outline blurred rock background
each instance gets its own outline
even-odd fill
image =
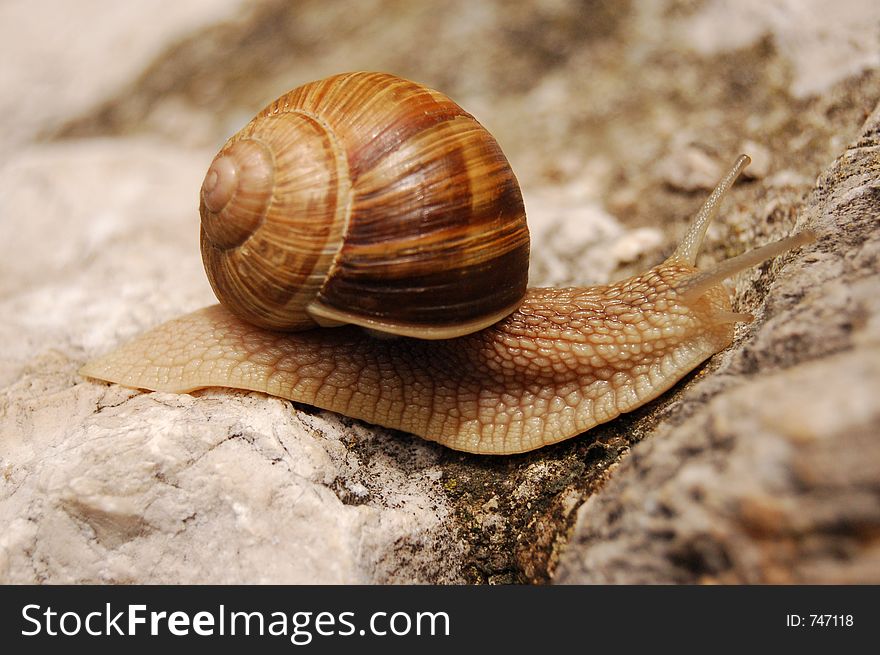
[[[880,7],[870,0],[609,2],[603,0],[511,2],[148,0],[136,3],[7,0],[0,10],[0,300],[0,582],[880,582],[880,285],[877,278],[880,205]],[[604,282],[640,271],[664,258],[723,169],[743,150],[755,160],[710,231],[702,262],[718,261],[805,226],[818,230],[819,243],[739,276],[733,285],[737,308],[757,314],[732,345],[659,400],[577,438],[531,454],[490,459],[456,453],[411,437],[257,394],[210,390],[187,396],[141,394],[84,380],[75,374],[82,362],[150,326],[213,301],[198,255],[197,192],[217,147],[265,104],[294,86],[341,70],[391,71],[446,92],[486,125],[499,141],[520,178],[533,234],[533,285]]]

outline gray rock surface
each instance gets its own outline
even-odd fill
[[[426,3],[226,2],[156,0],[127,10],[108,0],[85,4],[8,2],[0,10],[0,30],[9,56],[0,64],[2,87],[17,90],[0,101],[0,530],[0,582],[464,582],[878,581],[879,285],[877,280],[880,65],[875,41],[880,8],[868,0],[835,2],[839,20],[816,22],[817,8],[782,2],[626,3]],[[756,160],[710,231],[702,262],[718,261],[808,225],[819,232],[819,243],[738,276],[733,287],[736,308],[757,315],[732,346],[655,402],[570,441],[523,456],[489,458],[459,454],[415,438],[257,394],[210,390],[191,395],[145,394],[81,379],[79,365],[155,324],[214,301],[198,256],[196,194],[216,147],[268,101],[300,82],[353,69],[389,70],[446,91],[487,125],[506,150],[522,185],[533,233],[533,284],[589,284],[642,271],[669,253],[714,175],[744,149]],[[432,34],[444,47],[426,47],[424,34]]]

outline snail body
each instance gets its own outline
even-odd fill
[[[209,170],[202,188],[202,246],[206,269],[221,302],[159,326],[81,369],[84,375],[136,388],[183,393],[215,386],[261,391],[412,433],[459,450],[493,455],[523,452],[566,439],[656,398],[700,363],[732,342],[734,325],[752,316],[731,311],[728,291],[720,283],[730,275],[814,239],[807,231],[730,259],[705,272],[694,266],[707,226],[725,195],[749,160],[742,155],[698,212],[681,244],[667,260],[640,275],[613,284],[575,288],[522,288],[522,247],[529,242],[519,190],[496,141],[446,97],[390,76],[352,73],[302,87],[273,103],[225,145]],[[342,227],[316,228],[317,254],[290,274],[291,257],[279,253],[284,234],[271,236],[267,247],[256,245],[251,234],[270,219],[254,198],[271,196],[270,210],[286,192],[265,191],[264,161],[275,174],[285,155],[268,154],[259,127],[280,120],[289,109],[325,142],[313,148],[331,167],[280,188],[345,178],[345,190],[322,196],[315,190],[299,203],[311,211],[323,197]],[[390,179],[391,215],[403,214],[402,206],[417,207],[405,221],[426,224],[427,241],[420,246],[418,224],[402,231],[416,243],[403,246],[393,237],[387,250],[374,240],[352,267],[342,261],[365,237],[347,237],[352,222],[371,225],[366,234],[381,232],[381,212],[366,209],[380,197],[377,178]],[[368,110],[373,101],[416,97],[419,111],[390,109],[365,137],[341,140],[312,105],[330,95],[342,122]],[[225,288],[243,247],[260,255],[258,265],[234,284],[230,297],[244,295],[268,275],[268,263],[275,259],[287,265],[288,276],[270,294],[269,319],[249,319],[265,302],[228,303]],[[356,272],[348,284],[356,297],[367,292],[364,280],[381,287],[370,275],[391,265],[387,254],[393,251],[404,267],[384,292],[389,310],[369,298],[359,298],[353,311],[337,305],[340,297],[316,270]],[[242,224],[215,220],[236,195],[247,209]],[[433,248],[446,260],[422,276],[414,262]],[[453,269],[448,279],[465,280],[464,296],[456,300],[442,277],[445,264]],[[414,139],[429,156],[401,153],[394,139]],[[292,305],[305,306],[304,317],[279,326]],[[403,298],[427,306],[439,295],[440,301],[416,316]],[[472,308],[479,295],[490,295],[488,311]],[[364,149],[377,139],[380,154],[367,156]],[[232,158],[241,155],[247,164],[231,172]],[[479,231],[486,229],[487,252],[481,254]],[[257,193],[236,185],[257,179]],[[408,115],[423,128],[396,124]],[[378,169],[373,186],[357,186]],[[343,141],[350,144],[327,156],[328,148]],[[475,168],[455,174],[454,167],[468,162]],[[425,181],[434,171],[449,183]],[[375,338],[376,331],[389,331],[395,338]],[[465,131],[464,145],[457,143],[456,129]],[[300,172],[315,166],[308,162],[295,164]],[[491,264],[500,268],[491,278],[485,270]],[[488,278],[469,284],[469,273]],[[459,246],[464,253],[450,255],[449,246]],[[389,158],[405,164],[382,167]],[[446,222],[454,214],[463,227]],[[287,332],[316,325],[337,326]],[[286,241],[309,242],[301,235]],[[338,97],[339,85],[351,87]]]

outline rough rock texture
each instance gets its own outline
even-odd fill
[[[8,56],[0,64],[2,85],[17,90],[0,101],[0,550],[0,582],[461,582],[880,581],[877,547],[880,411],[878,236],[880,7],[869,0],[839,0],[829,20],[818,2],[544,2],[360,3],[159,1],[123,9],[108,0],[90,0],[86,8],[64,2],[3,4],[0,29]],[[736,309],[757,314],[731,346],[655,402],[577,438],[537,452],[502,458],[469,456],[335,415],[256,394],[211,390],[188,396],[143,394],[82,379],[75,373],[85,360],[160,322],[213,301],[197,250],[196,191],[216,147],[266,102],[299,83],[340,70],[386,70],[430,84],[457,99],[497,136],[521,180],[533,234],[532,277],[535,284],[592,283],[641,271],[668,254],[715,177],[743,150],[755,160],[710,233],[701,262],[718,261],[808,225],[818,230],[819,243],[738,276],[733,286]]]

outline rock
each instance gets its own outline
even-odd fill
[[[821,92],[834,83],[860,71],[880,65],[880,53],[876,47],[876,25],[880,12],[876,3],[860,0],[847,0],[835,3],[832,8],[823,0],[805,0],[780,11],[780,6],[758,0],[746,0],[733,4],[719,0],[711,0],[680,24],[680,37],[703,53],[730,52],[767,34],[772,34],[775,45],[794,65],[789,88],[795,97],[802,97]]]
[[[718,162],[700,148],[690,145],[680,149],[676,149],[665,159],[658,164],[658,171],[663,180],[674,189],[685,191],[711,190],[715,185],[722,174],[722,169]]]
[[[11,0],[0,7],[0,23],[4,44],[10,55],[0,60],[0,77],[7,92],[0,99],[0,148],[3,158],[17,146],[55,131],[80,115],[96,110],[102,102],[124,92],[131,81],[143,73],[147,63],[186,34],[226,20],[242,9],[242,0],[187,0],[153,0],[131,5],[121,5],[103,0],[84,0],[75,4],[59,0],[47,0],[38,7],[26,0]]]
[[[16,450],[7,454],[17,463],[5,472],[5,484],[16,490],[0,514],[10,529],[0,537],[0,578],[6,582],[121,583],[374,583],[395,580],[403,571],[409,580],[457,582],[455,572],[438,569],[437,554],[460,549],[443,526],[448,510],[437,488],[440,472],[430,447],[410,453],[403,469],[380,455],[361,458],[338,435],[347,430],[339,422],[292,414],[287,404],[261,397],[208,393],[199,397],[140,395],[85,383],[53,395],[55,407],[79,406],[80,414],[65,421],[77,427],[51,434],[39,431],[40,423],[24,421],[19,436],[40,449],[31,458]],[[43,406],[44,421],[63,422],[51,416],[50,403],[29,389],[26,397]],[[6,411],[27,415],[28,406],[14,392]],[[125,413],[111,411],[124,402]]]
[[[560,188],[549,188],[540,193],[526,193],[524,198],[529,218],[529,228],[532,240],[538,246],[532,249],[530,260],[530,280],[541,280],[541,286],[568,286],[582,284],[586,281],[605,281],[625,263],[634,262],[658,249],[662,243],[662,236],[657,229],[648,227],[632,230],[628,230],[598,204],[584,199],[572,199]]]

